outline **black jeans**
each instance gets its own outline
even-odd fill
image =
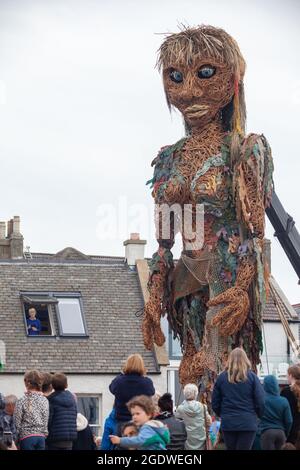
[[[280,450],[286,441],[286,437],[284,431],[280,429],[268,429],[261,434],[261,446],[262,450]]]
[[[55,442],[48,443],[47,446],[47,450],[51,450],[60,451],[58,450],[64,451],[68,451],[72,450],[73,442],[71,441],[53,441]]]
[[[227,450],[251,450],[256,435],[256,431],[223,431],[223,434],[225,443]]]

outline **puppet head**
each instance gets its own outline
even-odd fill
[[[225,130],[232,131],[237,134],[244,135],[246,113],[243,90],[243,79],[245,71],[245,62],[235,40],[223,30],[210,26],[202,25],[194,28],[182,27],[179,33],[168,35],[159,50],[158,67],[162,71],[166,96],[169,107],[174,106],[183,114],[187,129],[200,129],[213,120],[220,119]]]

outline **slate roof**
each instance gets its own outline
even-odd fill
[[[285,316],[288,321],[293,322],[299,322],[300,318],[299,316],[293,307],[289,302],[272,275],[270,281],[274,288],[277,294],[275,301],[271,290],[270,293],[263,316],[263,321],[281,321],[276,304],[277,300],[283,310]]]
[[[134,314],[144,306],[137,273],[129,269],[122,257],[81,256],[77,250],[68,249],[56,254],[32,254],[32,259],[14,260],[0,260],[0,337],[6,344],[6,362],[4,373],[23,373],[26,369],[37,368],[47,371],[62,371],[69,373],[115,374],[119,372],[122,364],[129,354],[140,353],[143,357],[149,373],[160,373],[154,354],[144,349],[141,332],[141,318]],[[81,292],[85,317],[89,338],[45,337],[27,337],[20,297],[20,291],[65,292]]]
[[[298,316],[300,320],[300,303],[292,305],[294,309],[298,315]]]

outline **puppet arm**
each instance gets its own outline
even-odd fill
[[[173,256],[171,250],[174,243],[174,235],[173,228],[171,228],[171,235],[169,239],[158,238],[159,247],[157,252],[153,254],[150,264],[150,275],[148,283],[149,295],[149,299],[146,304],[144,310],[143,326],[142,327],[144,343],[146,348],[150,350],[152,349],[154,343],[160,346],[164,345],[165,337],[161,329],[160,323],[161,317],[164,313],[166,309],[166,298],[168,290],[168,281],[169,275],[174,266],[173,261]]]
[[[226,304],[212,320],[212,326],[218,327],[221,334],[225,336],[237,333],[242,327],[248,316],[250,305],[248,290],[258,271],[258,265],[262,265],[262,256],[265,221],[264,217],[265,209],[270,203],[273,187],[272,175],[273,171],[273,165],[270,147],[264,137],[251,134],[245,139],[242,149],[242,157],[235,170],[234,181],[237,215],[244,238],[239,250],[239,256],[238,267],[235,285],[208,302],[208,307]]]

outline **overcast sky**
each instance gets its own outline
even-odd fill
[[[87,254],[124,255],[123,242],[131,232],[138,232],[148,240],[146,255],[150,257],[157,247],[151,231],[153,202],[146,181],[153,176],[150,164],[161,146],[173,143],[184,135],[180,115],[170,115],[166,105],[160,76],[155,68],[156,52],[164,37],[160,33],[177,31],[177,24],[183,22],[193,26],[202,23],[222,27],[237,40],[247,63],[245,84],[248,113],[248,132],[264,133],[273,148],[276,191],[286,209],[293,217],[300,228],[299,182],[300,168],[299,136],[300,74],[299,46],[300,42],[300,2],[294,1],[180,0],[109,0],[0,0],[0,114],[1,202],[0,221],[20,214],[22,232],[32,251],[56,252],[67,246],[73,246]],[[292,303],[300,302],[297,278],[273,233],[272,227],[268,226],[267,235],[272,238],[272,272]],[[111,220],[104,219],[110,206]],[[177,245],[175,255],[181,251]]]

